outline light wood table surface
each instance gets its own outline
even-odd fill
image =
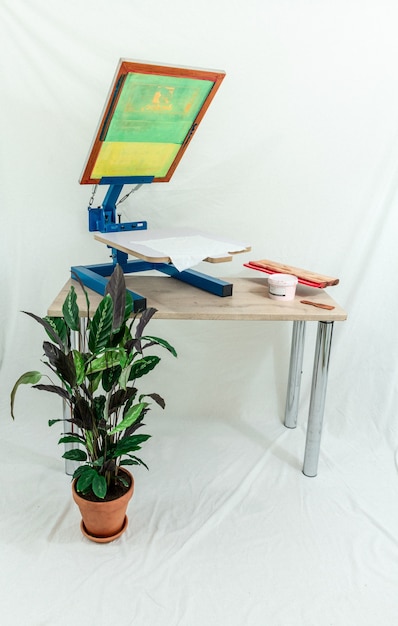
[[[241,320],[245,321],[256,320],[293,321],[297,320],[312,321],[344,321],[348,315],[331,297],[327,291],[298,285],[295,300],[288,302],[272,300],[268,297],[267,279],[263,277],[247,278],[222,278],[233,283],[233,296],[219,297],[166,276],[136,275],[126,276],[126,286],[146,298],[148,307],[158,308],[156,319],[215,320]],[[48,315],[60,316],[63,302],[73,281],[69,280],[48,309]],[[326,310],[299,303],[303,299],[335,306],[334,310]],[[102,296],[87,288],[92,311],[95,310]],[[79,306],[84,310],[86,306],[85,299],[77,282],[74,280]]]

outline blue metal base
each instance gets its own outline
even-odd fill
[[[141,260],[127,261],[121,258],[121,255],[117,255],[120,264],[125,274],[156,270],[166,274],[176,279],[213,294],[222,297],[232,296],[233,285],[227,282],[193,270],[186,270],[179,272],[172,264],[162,263],[154,263]],[[91,289],[102,295],[104,295],[108,278],[113,272],[115,264],[113,263],[86,266],[75,266],[71,267],[71,274],[72,278],[77,276],[87,288]],[[133,299],[133,311],[138,312],[146,308],[146,298],[130,290],[129,291]]]
[[[104,295],[108,279],[111,275],[115,267],[113,264],[109,263],[104,265],[80,266],[75,266],[71,267],[71,277],[73,278],[77,276],[87,288],[91,289],[101,295]],[[129,291],[133,299],[133,312],[138,312],[144,310],[146,307],[146,298],[130,290]],[[136,271],[145,271],[151,268],[144,267],[133,270]],[[143,266],[147,264],[142,261]]]
[[[232,284],[227,282],[193,270],[185,270],[180,272],[171,264],[161,263],[163,264],[153,264],[153,268],[174,278],[206,291],[220,297],[225,297],[232,296],[233,286]]]

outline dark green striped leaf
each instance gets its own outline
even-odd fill
[[[80,461],[84,461],[87,459],[87,455],[85,451],[78,449],[71,449],[73,450],[66,451],[61,457],[69,460]]]
[[[161,358],[155,355],[150,355],[144,357],[133,364],[130,371],[129,380],[134,380],[143,376],[155,368],[155,366],[160,362]]]
[[[148,403],[143,402],[132,406],[127,412],[123,420],[108,433],[111,435],[117,433],[115,432],[120,432],[131,426],[134,422],[138,420],[141,415],[143,411],[148,405]]]
[[[175,349],[170,343],[163,339],[158,337],[152,336],[145,336],[140,339],[143,340],[149,340],[149,344],[145,344],[144,348],[148,347],[152,345],[159,345],[169,351],[173,356],[177,357],[177,353]]]
[[[108,345],[112,330],[113,314],[113,305],[111,296],[108,293],[101,301],[91,321],[89,329],[89,349],[95,354],[96,354],[103,349],[108,346]]]
[[[65,348],[68,344],[68,328],[63,318],[61,317],[54,317],[46,316],[42,319],[49,324],[53,330],[51,333],[47,328],[46,331],[51,340],[56,341],[58,344],[60,339]]]
[[[77,298],[75,290],[73,285],[72,285],[64,302],[62,309],[63,314],[65,322],[70,329],[76,331],[80,330],[79,315],[79,309],[77,303]]]

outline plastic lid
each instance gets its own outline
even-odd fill
[[[273,285],[276,286],[289,286],[296,285],[298,282],[298,277],[288,274],[274,274],[268,277],[268,282]]]

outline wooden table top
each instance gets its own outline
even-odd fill
[[[347,314],[331,297],[325,290],[298,285],[295,299],[291,301],[277,301],[269,298],[268,293],[267,278],[262,276],[251,278],[237,278],[231,277],[222,279],[233,284],[233,296],[219,297],[167,276],[157,276],[138,274],[125,276],[127,288],[147,298],[147,307],[157,308],[156,319],[208,320],[228,320],[311,321],[345,321]],[[72,281],[70,279],[65,285],[48,309],[48,316],[58,316],[62,315],[62,306]],[[84,316],[86,308],[86,301],[79,285],[74,279],[79,308]],[[90,302],[90,316],[96,308],[101,298],[99,294],[87,288]],[[300,303],[302,299],[334,306],[331,311]]]

